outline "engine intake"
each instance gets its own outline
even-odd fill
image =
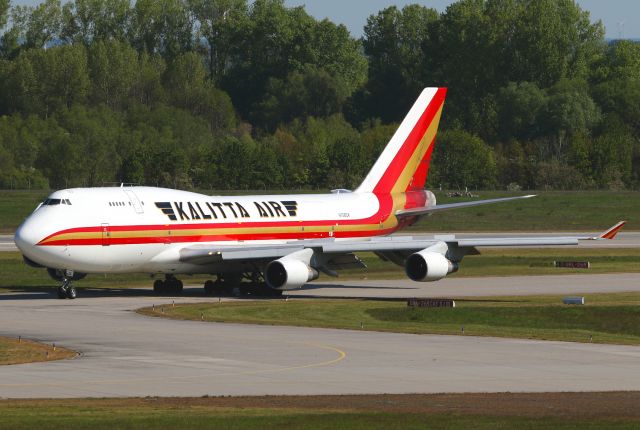
[[[419,252],[415,253],[408,257],[405,263],[405,270],[408,277],[414,281],[421,282],[427,282],[440,280],[449,274],[458,270],[458,264],[450,261],[442,254],[425,249]]]
[[[271,288],[278,290],[290,290],[299,288],[306,283],[318,278],[319,272],[308,264],[305,260],[309,260],[313,253],[309,248],[270,262],[266,267],[264,274],[267,285]]]

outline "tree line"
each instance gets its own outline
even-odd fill
[[[12,6],[8,0],[0,2],[0,188],[56,188],[122,182],[183,188],[218,189],[345,188],[358,185],[424,86],[447,86],[449,90],[429,178],[430,187],[536,189],[637,188],[640,183],[640,44],[629,41],[606,42],[602,23],[593,21],[573,0],[459,0],[440,13],[424,6],[388,7],[369,17],[361,39],[354,39],[343,25],[311,17],[303,7],[287,8],[281,0],[101,0],[45,1],[34,7]]]

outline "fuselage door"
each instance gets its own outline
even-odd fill
[[[124,189],[124,191],[128,197],[136,213],[140,214],[144,213],[143,207],[140,202],[140,201],[134,191],[129,189]]]
[[[102,223],[101,225],[102,245],[103,246],[109,246],[110,244],[110,233],[109,224],[107,223]]]

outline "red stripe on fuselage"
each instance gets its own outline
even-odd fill
[[[239,222],[147,225],[115,225],[107,227],[110,232],[137,232],[155,230],[170,230],[178,234],[167,236],[137,237],[116,238],[111,236],[107,240],[111,245],[124,244],[165,243],[227,241],[247,240],[296,239],[307,239],[331,237],[342,238],[361,237],[390,234],[398,227],[380,229],[380,224],[393,215],[394,206],[391,194],[375,195],[379,202],[378,211],[370,217],[362,219],[351,219],[300,221],[293,220],[265,222]],[[360,231],[286,232],[234,233],[222,235],[189,235],[188,230],[211,229],[235,229],[281,227],[325,227],[345,225],[359,225],[369,225],[370,229]],[[56,241],[55,236],[74,233],[99,233],[103,231],[103,226],[89,226],[62,230],[54,233],[41,240],[39,246],[90,245],[102,245],[103,238],[75,239],[62,238]]]
[[[362,231],[340,232],[341,231],[327,232],[302,232],[280,233],[259,233],[216,235],[181,236],[161,237],[147,237],[109,238],[108,245],[114,245],[153,244],[166,243],[220,242],[237,241],[278,240],[315,239],[326,238],[330,237],[337,238],[348,238],[369,237],[377,235],[386,235],[394,232],[398,228],[394,228]],[[103,238],[93,238],[89,239],[70,239],[52,240],[42,245],[47,246],[76,246],[103,245]]]

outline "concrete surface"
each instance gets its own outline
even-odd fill
[[[223,395],[299,394],[573,391],[640,390],[640,347],[455,336],[415,335],[342,330],[210,323],[144,317],[131,311],[139,307],[171,302],[172,298],[151,297],[148,289],[115,293],[107,291],[80,292],[81,298],[74,301],[52,299],[52,292],[28,291],[0,295],[0,335],[25,337],[65,346],[80,352],[82,356],[71,360],[0,367],[0,397],[22,398],[45,397],[182,396]],[[615,284],[626,290],[640,291],[639,275],[598,275],[594,276],[529,277],[531,282],[518,278],[491,278],[447,280],[417,290],[408,288],[403,282],[356,282],[345,288],[309,286],[295,294],[330,296],[338,289],[346,296],[406,297],[423,295],[434,296],[447,292],[447,296],[493,294],[504,291],[530,294],[551,288],[558,293],[588,288],[610,292]],[[186,288],[187,298],[175,298],[176,302],[212,301],[201,296],[200,289]]]

